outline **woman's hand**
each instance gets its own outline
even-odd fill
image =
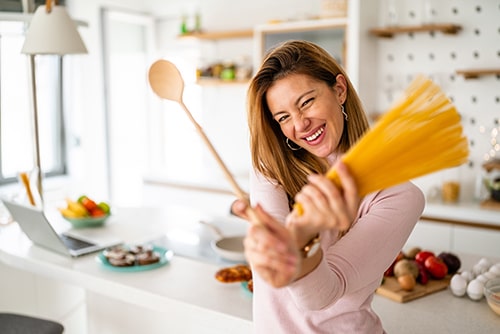
[[[258,204],[254,209],[255,213],[259,219],[259,223],[252,223],[248,230],[247,236],[244,241],[245,249],[245,256],[250,263],[254,271],[267,282],[274,287],[281,287],[285,286],[294,280],[300,271],[300,261],[298,252],[295,241],[290,233],[283,225],[268,214]]]
[[[299,216],[294,210],[287,218],[287,225],[294,233],[297,237],[297,241],[298,245],[305,244],[310,237],[323,230],[330,229],[337,229],[344,231],[349,229],[357,214],[360,202],[355,181],[350,174],[347,167],[343,162],[339,161],[336,165],[336,169],[341,180],[342,188],[340,189],[324,175],[310,175],[308,179],[309,183],[295,196],[295,200],[300,203],[303,208],[303,213]]]
[[[249,207],[248,202],[242,199],[235,199],[231,204],[230,209],[230,213],[243,219],[244,219],[248,220],[249,218],[247,211]]]

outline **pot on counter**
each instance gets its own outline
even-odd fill
[[[203,224],[208,227],[217,235],[217,239],[213,240],[211,244],[212,249],[222,258],[230,261],[241,262],[247,262],[244,254],[244,248],[243,241],[246,236],[225,236],[220,229],[216,226],[210,223],[203,221],[199,222]]]

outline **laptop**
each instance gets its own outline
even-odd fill
[[[2,199],[2,201],[14,219],[32,242],[39,246],[67,256],[76,257],[96,252],[115,245],[119,244],[119,242],[105,243],[99,243],[79,237],[63,233],[59,235],[53,228],[43,211],[38,208],[28,206],[8,200]]]

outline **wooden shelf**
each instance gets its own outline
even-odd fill
[[[437,31],[441,32],[445,34],[457,34],[462,28],[461,26],[454,24],[427,24],[429,25],[409,26],[398,26],[390,27],[374,28],[370,30],[370,33],[379,37],[386,38],[392,38],[396,34],[408,33],[417,32],[428,32]]]
[[[253,38],[253,29],[248,29],[246,30],[242,30],[220,31],[204,32],[188,33],[177,36],[180,38],[188,38],[204,40],[232,39],[241,38]]]
[[[347,25],[347,18],[330,18],[328,19],[315,19],[300,21],[289,21],[274,23],[269,23],[255,26],[256,31],[262,31],[266,33],[286,33],[295,32],[293,33],[309,31],[327,30],[337,28],[345,29]]]
[[[226,80],[215,78],[203,77],[196,79],[196,84],[204,86],[208,86],[229,85],[239,85],[248,84],[250,80],[249,79],[245,80],[240,80],[236,79],[232,80]]]
[[[490,172],[494,170],[500,170],[500,160],[491,160],[493,161],[486,162],[482,165],[483,169],[484,169],[488,172]]]
[[[477,69],[461,70],[457,70],[456,73],[463,76],[466,79],[476,79],[480,77],[480,76],[493,75],[500,75],[500,68],[496,68],[498,69]]]

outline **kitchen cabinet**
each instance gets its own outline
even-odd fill
[[[322,46],[326,49],[336,58],[338,62],[345,65],[347,48],[346,33],[348,22],[348,18],[333,18],[331,19],[321,19],[265,24],[256,26],[254,30],[254,66],[257,67],[261,62],[266,52],[271,48],[281,42],[292,39],[302,39],[314,42]]]
[[[470,204],[451,204],[427,203],[426,207],[419,222],[418,222],[406,244],[405,248],[416,246],[423,248],[462,253],[479,254],[500,254],[500,211],[481,208],[479,204],[472,203]]]

